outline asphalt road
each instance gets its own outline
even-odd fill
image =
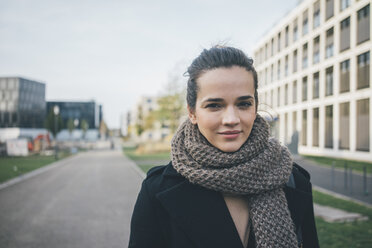
[[[82,153],[70,159],[63,165],[9,187],[0,190],[0,248],[7,248],[23,247],[32,248],[67,248],[71,247],[82,248],[102,248],[127,247],[131,214],[140,186],[142,178],[130,164],[134,162],[128,160],[122,155],[120,150],[112,151],[107,150]]]

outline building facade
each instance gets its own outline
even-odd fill
[[[283,144],[289,144],[298,133],[299,141],[298,150],[300,154],[327,156],[368,161],[372,161],[372,120],[371,115],[372,99],[370,56],[372,45],[371,39],[370,0],[304,0],[285,17],[276,24],[258,43],[254,52],[255,64],[259,80],[259,108],[264,113],[269,113],[276,120],[272,124],[273,133]]]
[[[77,128],[81,128],[82,119],[88,123],[89,129],[98,129],[100,124],[102,120],[102,106],[95,103],[95,101],[81,102],[54,101],[48,101],[46,105],[47,113],[53,111],[54,106],[59,106],[59,113],[62,119],[63,124],[63,128],[67,128],[67,124],[70,119],[75,122]]]
[[[45,84],[43,83],[19,77],[0,77],[0,128],[8,128],[12,127],[25,128],[43,128],[46,111],[45,96]]]

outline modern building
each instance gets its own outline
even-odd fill
[[[102,106],[95,103],[95,101],[80,102],[54,101],[48,101],[46,105],[47,113],[49,113],[53,110],[55,106],[59,106],[59,113],[62,119],[63,124],[63,128],[67,128],[67,124],[70,119],[75,122],[77,128],[81,128],[82,119],[88,123],[89,129],[98,129],[101,122],[103,116],[102,111]]]
[[[45,96],[45,84],[43,83],[19,77],[0,77],[0,128],[8,128],[12,127],[23,128],[43,128],[46,111]]]
[[[367,161],[372,161],[372,122],[371,115],[372,99],[370,56],[372,45],[371,39],[370,0],[303,0],[290,13],[281,20],[258,42],[254,52],[255,64],[259,79],[259,88],[260,110],[278,118],[273,123],[273,133],[282,143],[289,144],[297,131],[299,135],[299,143],[298,150],[300,154],[328,156]]]

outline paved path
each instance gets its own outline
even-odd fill
[[[345,175],[342,170],[334,170],[334,182],[332,182],[332,171],[330,167],[321,166],[314,162],[303,158],[299,156],[295,156],[294,159],[297,163],[308,171],[311,175],[311,181],[313,185],[341,194],[354,199],[368,204],[372,204],[372,178],[367,176],[367,187],[369,194],[367,195],[364,194],[363,185],[363,176],[360,174],[353,173],[351,179],[351,184],[350,181],[350,173],[347,174],[347,188],[345,188],[344,180]]]
[[[83,153],[76,156],[63,165],[55,168],[16,184],[0,190],[0,248],[14,247],[41,248],[62,248],[127,247],[128,241],[130,219],[134,204],[142,179],[136,170],[131,166],[132,162],[126,159],[120,149],[115,151],[98,151]]]

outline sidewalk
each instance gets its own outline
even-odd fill
[[[347,174],[346,181],[345,185],[345,175],[343,171],[335,169],[334,172],[334,180],[332,180],[332,171],[331,167],[322,166],[310,160],[304,158],[298,155],[294,155],[294,161],[309,172],[311,176],[311,182],[315,188],[319,187],[325,190],[334,192],[361,202],[371,206],[372,202],[372,178],[367,176],[367,186],[368,194],[366,195],[363,188],[363,176],[359,173],[352,173],[351,178],[349,172]]]

